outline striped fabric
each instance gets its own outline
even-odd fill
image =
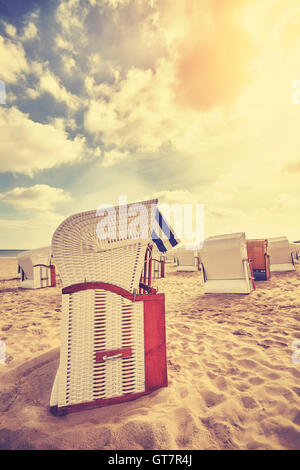
[[[180,241],[175,235],[169,225],[163,217],[161,213],[157,207],[155,214],[152,227],[151,237],[153,241],[157,247],[160,252],[164,253],[170,249],[175,247]]]

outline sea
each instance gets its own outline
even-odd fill
[[[26,251],[29,251],[26,249],[11,249],[3,250],[5,249],[0,249],[0,258],[16,258],[19,253]]]

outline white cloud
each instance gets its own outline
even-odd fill
[[[24,73],[28,72],[29,69],[27,61],[24,50],[21,44],[12,42],[12,41],[1,36],[0,37],[0,77],[4,82],[13,83],[17,81]]]
[[[104,0],[104,3],[111,7],[111,8],[115,9],[119,7],[128,5],[131,1],[132,0]]]
[[[60,82],[58,77],[53,74],[50,70],[45,70],[40,79],[40,90],[43,91],[48,92],[53,95],[56,100],[61,102],[65,102],[71,110],[77,109],[81,104],[81,100],[76,96],[69,92]]]
[[[0,245],[8,249],[33,249],[43,246],[47,246],[51,244],[51,239],[54,232],[58,226],[66,217],[62,215],[54,212],[44,210],[46,211],[35,212],[30,216],[23,219],[1,219]]]
[[[38,29],[33,21],[29,21],[31,22],[28,22],[24,29],[23,34],[21,38],[24,41],[28,41],[33,39],[37,37],[38,31]]]
[[[29,211],[51,211],[58,203],[63,202],[70,201],[71,199],[70,195],[61,188],[57,188],[44,184],[36,184],[35,186],[27,187],[17,187],[5,193],[0,193],[0,201],[3,201],[11,205],[16,209]]]
[[[69,140],[63,129],[53,124],[44,124],[32,121],[27,115],[15,108],[6,109],[0,106],[0,172],[13,172],[31,175],[36,171],[59,166],[61,164],[77,162],[83,158],[85,147],[85,138],[78,136],[73,140]]]
[[[5,30],[6,34],[7,34],[11,37],[15,38],[17,31],[15,26],[11,24],[7,23],[5,23]]]
[[[102,166],[106,168],[110,167],[123,160],[129,160],[130,156],[129,152],[125,151],[121,151],[117,149],[112,149],[114,150],[107,151],[104,153],[104,157],[101,163]]]

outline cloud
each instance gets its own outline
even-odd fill
[[[6,34],[13,38],[17,37],[16,36],[17,30],[15,26],[11,24],[7,23],[4,23],[5,30]]]
[[[66,217],[57,213],[44,210],[46,211],[33,212],[29,217],[26,211],[26,218],[22,219],[7,219],[1,218],[0,245],[8,249],[32,249],[44,246],[50,245],[52,236],[55,230],[64,219]]]
[[[37,35],[38,34],[38,30],[36,26],[33,22],[30,22],[26,27],[24,30],[23,36],[23,40],[26,41],[34,39]]]
[[[116,9],[116,8],[128,5],[131,1],[132,0],[104,0],[104,3],[108,5],[110,7],[114,9]]]
[[[172,93],[167,86],[172,78],[172,70],[166,61],[162,60],[158,65],[154,73],[151,69],[144,70],[135,68],[130,69],[124,79],[109,87],[96,88],[96,92],[102,92],[103,96],[91,100],[85,116],[85,127],[90,132],[101,137],[105,145],[116,145],[120,148],[126,147],[128,149],[135,147],[143,151],[156,151],[162,144],[171,140],[174,135],[182,125],[178,120],[172,105]],[[93,95],[93,83],[88,80],[89,92]]]
[[[129,152],[125,151],[121,151],[117,149],[112,149],[114,150],[107,151],[104,153],[104,157],[101,163],[102,166],[106,168],[110,167],[118,163],[123,160],[129,160],[130,156]]]
[[[284,165],[282,170],[290,173],[299,173],[300,171],[300,161],[292,161],[294,162],[289,162]]]
[[[46,70],[40,77],[40,82],[39,86],[40,90],[52,94],[56,101],[58,101],[66,103],[68,107],[72,110],[74,110],[80,106],[82,101],[75,95],[69,92],[60,82],[59,78],[53,74],[50,70]]]
[[[31,175],[39,170],[55,167],[68,163],[74,163],[79,161],[83,158],[85,149],[85,139],[81,136],[77,136],[72,140],[68,139],[67,135],[62,128],[53,124],[44,124],[30,120],[29,116],[15,108],[6,109],[0,106],[0,172],[13,172]]]
[[[29,67],[23,47],[20,43],[15,43],[10,40],[0,36],[0,77],[4,82],[11,83],[15,82],[24,75],[27,71],[28,73]]]
[[[56,15],[55,15],[57,24],[60,26],[62,34],[64,38],[68,36],[70,41],[71,36],[72,37],[76,38],[76,35],[80,34],[80,39],[81,43],[86,42],[87,39],[84,28],[85,21],[90,10],[91,2],[83,2],[80,0],[61,0],[61,1],[56,11]]]
[[[253,44],[250,36],[239,25],[234,18],[237,8],[237,2],[232,0],[226,2],[226,10],[223,2],[212,1],[207,22],[210,25],[203,25],[203,18],[204,2],[197,1],[191,2],[192,7],[187,19],[193,17],[192,23],[198,22],[208,32],[200,35],[192,27],[188,32],[182,43],[178,45],[177,75],[178,81],[176,88],[176,93],[179,101],[184,105],[203,110],[211,109],[216,106],[230,104],[238,98],[245,85],[251,79],[250,66],[253,55]]]
[[[150,197],[146,196],[145,199],[153,199],[158,198],[160,204],[191,204],[195,203],[195,198],[193,194],[189,191],[187,190],[161,190],[163,191],[154,192]]]
[[[0,193],[0,200],[11,205],[16,209],[29,211],[51,211],[58,203],[70,201],[71,199],[70,195],[62,189],[53,187],[43,184],[36,184],[35,186],[29,187],[17,187],[5,193]]]

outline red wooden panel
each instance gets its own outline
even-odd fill
[[[96,353],[96,362],[100,362],[104,360],[105,357],[110,357],[121,354],[120,355],[120,358],[126,358],[130,357],[132,353],[132,349],[131,347],[127,347],[127,348],[118,349],[105,351],[101,351]]]
[[[270,278],[270,256],[267,254],[265,254],[266,262],[266,277],[268,281]]]
[[[164,278],[165,276],[165,262],[163,259],[161,262],[161,277]]]
[[[101,282],[86,282],[84,283],[80,283],[69,286],[62,289],[62,294],[70,294],[72,293],[90,289],[101,289],[110,291],[115,293],[129,300],[134,301],[151,301],[152,299],[151,295],[147,294],[139,294],[135,295],[124,289],[118,286],[112,284]],[[156,295],[157,300],[163,298],[163,294],[155,294],[156,290],[151,287],[151,294]]]
[[[51,287],[55,287],[56,285],[56,278],[55,267],[54,265],[50,265],[51,281]]]
[[[151,301],[144,303],[144,325],[145,347],[145,367],[146,393],[168,385],[167,376],[166,340],[165,321],[165,302],[164,293],[159,296],[151,296]]]

